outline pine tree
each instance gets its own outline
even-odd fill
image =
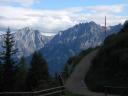
[[[9,91],[13,90],[13,86],[14,76],[14,67],[15,63],[13,59],[13,55],[16,54],[17,50],[18,49],[14,49],[14,45],[15,43],[13,35],[12,35],[10,30],[9,27],[5,35],[4,36],[4,42],[2,48],[3,46],[3,52],[1,54],[1,58],[3,65],[4,70],[3,73],[3,87],[4,91]]]
[[[26,87],[25,84],[26,84],[26,80],[28,73],[28,64],[24,56],[22,57],[21,58],[18,65],[17,65],[15,79],[15,91],[24,91]]]
[[[3,64],[0,63],[0,92],[2,92],[3,88]]]
[[[45,88],[47,85],[46,86],[47,83],[45,82],[48,82],[49,74],[48,75],[48,70],[47,63],[40,53],[35,52],[33,55],[31,63],[31,67],[29,71],[28,82],[27,81],[30,90],[36,89],[40,87],[38,86],[43,84],[43,86],[40,86]]]

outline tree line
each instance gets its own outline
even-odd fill
[[[2,51],[0,53],[0,92],[11,91],[11,92],[15,91],[31,91],[49,88],[50,87],[59,85],[57,79],[50,76],[48,70],[47,62],[46,61],[43,57],[39,52],[34,52],[33,56],[32,54],[32,58],[29,64],[24,56],[23,56],[19,59],[21,60],[15,60],[16,54],[18,51],[19,50],[14,47],[15,45],[15,40],[14,36],[11,32],[9,28],[8,28],[6,32],[7,33],[2,36],[4,36],[4,40],[2,46]]]

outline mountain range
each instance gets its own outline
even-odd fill
[[[81,23],[74,26],[64,31],[59,32],[57,35],[40,50],[48,62],[50,71],[50,73],[57,73],[62,71],[66,62],[69,58],[70,57],[75,55],[79,53],[79,52],[88,48],[97,46],[101,44],[107,36],[111,35],[111,34],[119,32],[119,31],[122,27],[122,25],[120,24],[114,26],[110,26],[106,28],[106,33],[104,27],[92,21],[92,22],[85,23]]]
[[[105,31],[105,27],[95,23],[95,22],[91,21],[93,22],[81,23],[76,25],[72,27],[67,29],[68,30],[60,31],[57,35],[53,36],[55,37],[43,36],[40,31],[36,30],[31,29],[33,28],[26,27],[17,31],[18,32],[13,33],[15,38],[16,43],[15,47],[19,49],[18,55],[17,56],[19,57],[23,55],[26,57],[31,55],[34,51],[38,51],[42,53],[44,57],[47,61],[49,65],[49,72],[52,74],[60,72],[63,70],[65,64],[69,57],[73,56],[77,54],[81,51],[86,49],[90,47],[94,47],[99,45],[102,44],[102,43],[106,37],[114,33],[115,33],[119,32],[122,27],[122,25],[120,24],[114,26],[110,26],[106,28],[106,33]],[[1,34],[0,39],[0,44],[2,44],[3,39]]]
[[[41,48],[43,48],[45,44],[49,42],[52,38],[52,37],[42,35],[41,32],[40,32],[37,30],[31,29],[33,28],[26,27],[24,28],[23,28],[14,33],[13,34],[13,35],[15,39],[15,48],[18,48],[17,56],[19,57],[24,56],[26,57],[31,55],[32,54],[36,51],[40,49]],[[0,38],[0,44],[2,44],[3,40],[3,35],[1,35]],[[0,45],[0,49],[2,49],[1,47]]]

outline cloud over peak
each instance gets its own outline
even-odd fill
[[[5,27],[9,26],[14,29],[19,29],[28,26],[42,30],[44,32],[50,32],[57,33],[57,32],[68,28],[78,23],[82,22],[95,21],[95,22],[100,24],[104,24],[104,17],[107,16],[107,25],[111,25],[124,22],[128,17],[126,16],[118,15],[116,14],[121,14],[124,10],[126,5],[124,4],[121,4],[117,5],[108,5],[94,6],[90,6],[84,7],[86,6],[80,7],[74,7],[62,9],[55,10],[39,9],[34,9],[22,7],[3,6],[0,6],[0,25]],[[34,2],[35,0],[27,0],[29,1]],[[28,1],[26,0],[22,0],[22,3],[23,2]],[[14,0],[15,2],[18,1],[18,0]],[[6,0],[4,1],[8,1],[10,0]],[[19,0],[20,2],[21,0]]]

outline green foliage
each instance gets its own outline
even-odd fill
[[[25,57],[20,57],[22,58],[18,61],[17,65],[13,58],[17,51],[17,49],[14,49],[15,41],[13,35],[14,34],[11,34],[9,27],[8,29],[5,35],[4,35],[3,50],[0,55],[0,91],[29,91],[40,90],[45,89],[51,87],[56,87],[58,85],[57,81],[58,83],[57,79],[53,78],[49,76],[47,63],[41,54],[37,52],[34,53],[32,58],[30,66],[28,66],[28,62],[27,64]]]
[[[44,85],[41,87],[46,88],[47,88],[47,84],[49,76],[47,64],[47,62],[45,61],[40,53],[35,52],[33,55],[31,63],[31,68],[29,69],[28,78],[28,83],[27,81],[29,89],[32,90],[37,89],[41,83],[42,84]]]
[[[128,87],[128,54],[128,23],[126,23],[125,22],[124,27],[118,34],[109,36],[109,37],[105,39],[104,43],[101,47],[97,56],[93,61],[93,64],[90,69],[85,79],[88,87],[89,87],[89,89],[96,91],[104,91],[104,86],[123,86]]]
[[[3,89],[3,75],[4,69],[3,68],[3,64],[0,64],[0,93]]]
[[[28,64],[25,58],[26,57],[21,57],[21,58],[18,65],[17,65],[15,79],[15,84],[14,85],[15,91],[24,91],[26,88],[26,81],[28,73]]]
[[[13,59],[12,59],[14,54],[16,54],[17,50],[18,49],[14,49],[14,43],[15,43],[13,35],[12,35],[10,30],[9,27],[5,35],[4,36],[4,42],[2,48],[3,46],[3,52],[1,52],[1,59],[3,66],[3,79],[2,77],[3,81],[3,86],[2,86],[4,91],[9,91],[13,90],[14,79],[15,69],[14,70],[15,63]]]

